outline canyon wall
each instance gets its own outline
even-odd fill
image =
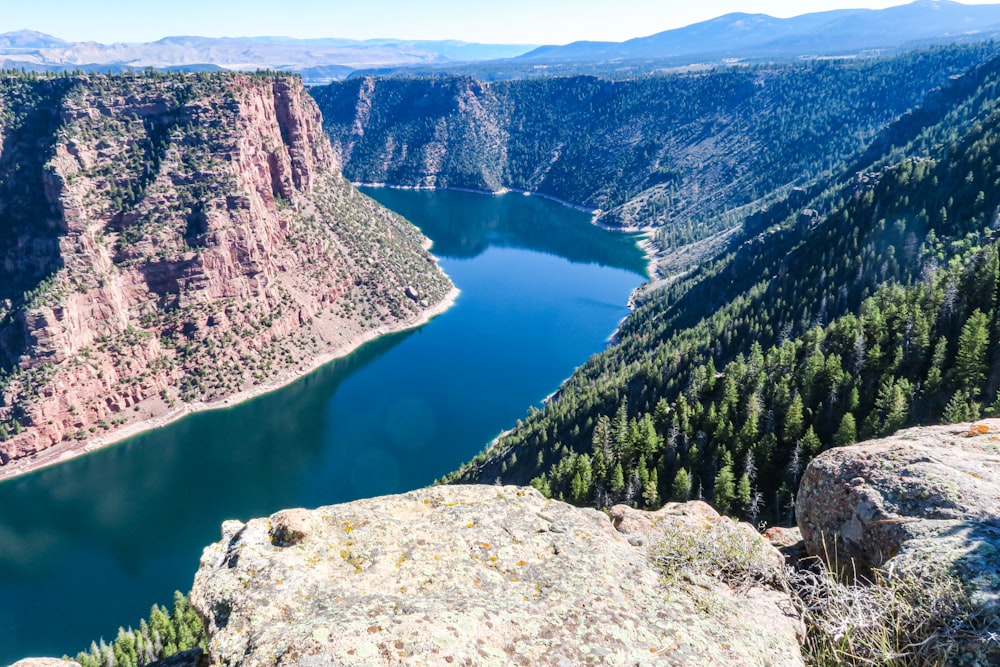
[[[893,121],[919,104],[929,92],[950,83],[950,79],[993,53],[970,47],[916,53],[890,59],[673,71],[640,78],[553,76],[502,81],[482,81],[466,76],[358,77],[312,89],[346,176],[352,181],[422,187],[448,187],[498,191],[506,188],[536,192],[600,211],[600,221],[610,226],[668,228],[671,243],[693,241],[735,224],[731,209],[753,203],[762,207],[789,190],[843,167]]]
[[[452,287],[425,249],[428,241],[410,224],[361,195],[342,178],[316,106],[296,77],[261,75],[146,75],[16,78],[0,81],[0,190],[5,196],[0,207],[0,467],[64,441],[85,441],[130,424],[280,382],[325,355],[342,352],[366,337],[417,321],[429,307],[442,301]]]

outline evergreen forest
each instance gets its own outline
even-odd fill
[[[997,302],[1000,277],[1000,113],[1000,60],[978,65],[889,126],[843,172],[747,213],[716,255],[691,270],[676,274],[645,294],[621,328],[616,343],[587,362],[541,410],[536,410],[448,481],[496,481],[532,484],[547,494],[583,505],[657,507],[664,502],[703,498],[729,514],[757,522],[792,522],[795,490],[807,462],[826,449],[886,435],[913,424],[962,423],[1000,413],[1000,310]]]

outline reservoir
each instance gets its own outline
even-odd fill
[[[516,194],[492,196],[461,192],[369,189],[365,192],[415,222],[434,243],[433,251],[462,293],[451,309],[420,328],[383,337],[277,391],[227,409],[196,414],[83,457],[0,484],[0,666],[30,655],[73,655],[94,640],[113,640],[120,626],[136,625],[154,603],[169,605],[174,590],[189,590],[202,548],[219,538],[220,523],[227,519],[247,519],[290,507],[312,507],[425,487],[477,454],[489,441],[536,406],[593,353],[601,350],[625,314],[628,294],[645,279],[645,260],[633,237],[600,230],[586,214],[543,199]]]

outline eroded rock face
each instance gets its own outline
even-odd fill
[[[654,514],[619,509],[616,524],[631,534],[618,533],[606,514],[546,499],[533,489],[490,486],[447,486],[316,509],[283,511],[267,519],[225,523],[222,540],[205,549],[190,600],[208,621],[213,665],[624,665],[647,664],[700,665],[801,665],[797,636],[799,630],[788,600],[772,590],[754,589],[738,595],[720,583],[668,585],[646,550],[664,522],[678,521],[696,531],[719,521],[735,530],[744,529],[706,509],[672,505]]]
[[[930,427],[905,430],[889,438],[827,451],[812,461],[803,476],[796,505],[798,523],[809,551],[841,565],[854,561],[862,572],[876,568],[921,572],[929,568],[945,568],[964,582],[977,605],[1000,613],[1000,420],[987,420],[974,425]]]
[[[417,288],[425,305],[440,303],[451,287],[422,246],[427,240],[410,225],[359,194],[341,176],[316,106],[296,77],[225,74],[86,76],[34,81],[0,79],[0,105],[17,103],[25,107],[23,114],[6,114],[0,124],[0,279],[0,467],[63,442],[80,442],[196,404],[213,402],[281,379],[362,338],[418,319],[425,308],[406,295]]]

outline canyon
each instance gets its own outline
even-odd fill
[[[10,78],[0,83],[3,147],[0,157],[0,190],[5,192],[0,259],[0,475],[32,467],[25,459],[56,447],[58,458],[135,431],[135,427],[276,386],[378,334],[418,323],[453,297],[452,286],[426,250],[428,242],[412,225],[359,194],[341,176],[317,109],[298,78],[283,75],[181,74]]]
[[[947,446],[913,453],[905,441],[872,463],[885,477],[851,467],[881,445],[848,446],[934,420],[951,424],[927,439],[974,444],[976,459],[947,472],[993,498],[995,487],[964,478],[996,473],[995,422],[964,425],[1000,411],[998,186],[1000,58],[984,47],[950,47],[872,61],[733,69],[623,81],[586,77],[489,83],[465,77],[356,79],[312,91],[315,107],[295,79],[263,75],[19,79],[7,88],[0,172],[5,204],[0,352],[3,358],[0,461],[7,466],[156,418],[264,389],[369,336],[419,321],[455,294],[412,227],[363,198],[343,179],[411,187],[530,191],[596,211],[601,225],[650,232],[670,275],[644,292],[606,350],[588,360],[556,393],[444,482],[495,482],[499,486],[453,487],[224,524],[222,541],[206,550],[191,599],[208,624],[215,662],[279,664],[431,657],[598,661],[587,650],[638,661],[636,636],[651,657],[675,651],[725,664],[749,643],[675,633],[672,622],[728,603],[694,598],[662,614],[648,598],[679,595],[661,587],[658,555],[645,549],[668,515],[697,515],[657,543],[679,544],[697,528],[723,523],[760,541],[752,531],[701,509],[700,499],[753,524],[798,521],[813,557],[826,536],[840,531],[851,557],[875,573],[898,554],[922,558],[942,545],[940,531],[968,531],[981,553],[995,553],[996,503],[941,518],[904,493],[938,495],[964,509],[967,488],[934,478],[915,482],[928,458],[948,458]],[[543,595],[571,574],[548,569],[565,550],[568,570],[590,556],[604,561],[556,603],[598,630],[591,639],[554,626],[525,580]],[[511,629],[503,646],[463,643],[476,629],[454,627],[453,609],[470,609]],[[368,616],[363,622],[336,616],[303,571],[312,571]],[[958,562],[973,577],[947,586],[960,593],[996,578],[995,558]],[[593,610],[595,577],[613,573],[601,589],[637,599]],[[971,596],[992,626],[977,641],[992,653],[996,596]],[[481,600],[467,580],[483,566],[493,587]],[[365,462],[367,480],[398,472],[383,458]],[[623,567],[643,584],[635,591],[612,578]],[[714,592],[724,588],[693,573],[683,581]],[[567,518],[561,531],[537,522],[554,512]],[[667,255],[704,243],[685,265]],[[636,635],[611,636],[620,618]],[[800,628],[789,620],[784,628],[789,647]],[[280,644],[286,630],[308,650]],[[467,545],[455,537],[484,524]],[[771,646],[747,661],[767,664]],[[779,661],[798,665],[794,649]],[[334,630],[350,626],[344,644]]]

